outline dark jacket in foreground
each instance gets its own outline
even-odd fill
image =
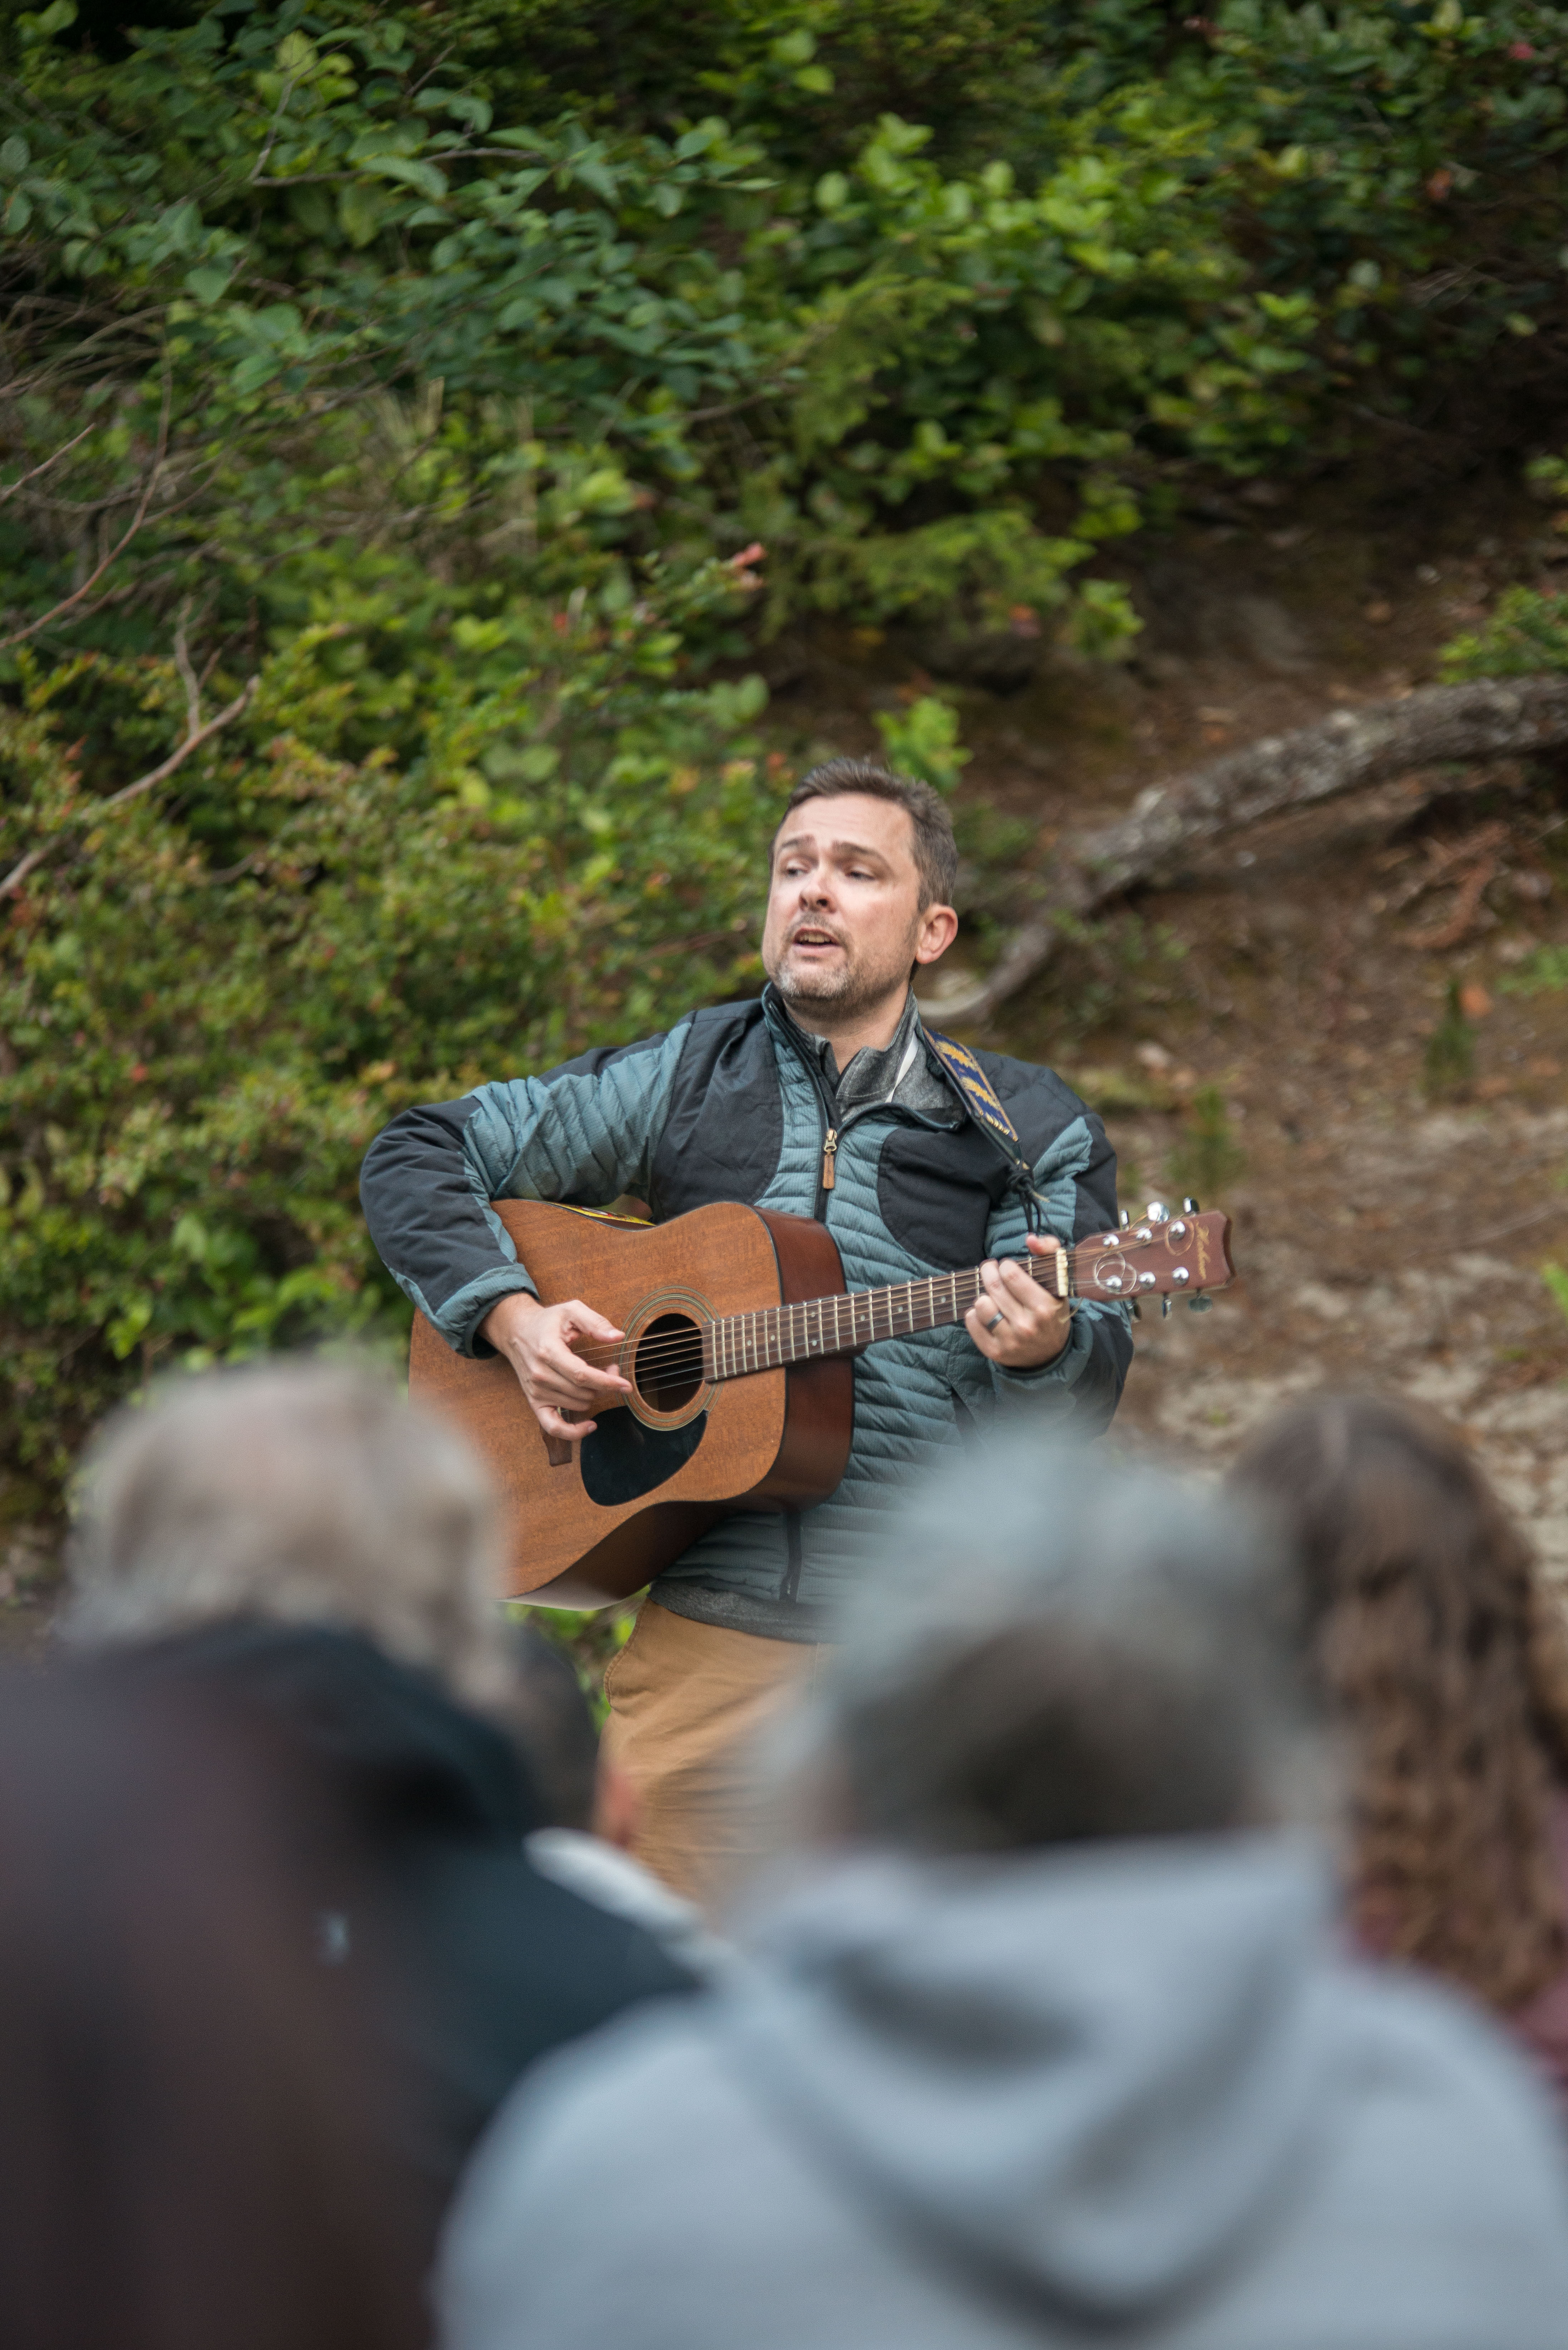
[[[873,1287],[1025,1254],[1026,1215],[1009,1156],[971,1116],[909,1004],[898,1035],[883,1054],[855,1056],[842,1091],[855,1090],[864,1068],[885,1065],[887,1084],[847,1106],[831,1089],[820,1047],[801,1032],[770,988],[759,1001],[698,1011],[668,1034],[625,1047],[590,1052],[543,1076],[487,1085],[462,1100],[407,1110],[379,1136],[365,1160],[360,1190],[373,1239],[405,1293],[459,1352],[484,1351],[477,1328],[501,1296],[534,1286],[488,1201],[521,1197],[603,1208],[626,1193],[649,1202],[656,1222],[719,1201],[745,1202],[824,1221],[838,1245],[849,1289]],[[854,1444],[844,1480],[830,1499],[806,1513],[742,1513],[706,1532],[658,1581],[659,1602],[680,1615],[772,1637],[815,1640],[879,1512],[911,1479],[978,1434],[1003,1398],[1087,1437],[1101,1433],[1115,1410],[1132,1351],[1126,1307],[1088,1304],[1076,1308],[1069,1344],[1053,1364],[1023,1374],[994,1369],[959,1326],[880,1342],[856,1359]],[[1100,1122],[1050,1069],[983,1053],[977,1056],[1016,1130],[1043,1201],[1044,1227],[1067,1243],[1116,1226],[1115,1160]],[[820,1180],[829,1122],[839,1135],[831,1191]]]
[[[636,2019],[541,2070],[507,2107],[477,2157],[450,2225],[441,2270],[442,2350],[1561,2350],[1568,2309],[1568,2168],[1548,2102],[1498,2029],[1446,1991],[1339,1956],[1323,1860],[1281,1836],[1066,1849],[992,1862],[928,1864],[873,1855],[848,1861],[775,1910],[756,1936],[753,1968],[708,2002]]]
[[[321,1777],[344,1812],[382,1907],[400,1978],[414,1994],[388,2017],[391,2063],[423,2120],[419,2164],[451,2182],[488,2117],[528,2064],[644,1999],[692,1989],[692,1981],[640,1927],[613,1916],[544,1876],[525,1857],[521,1839],[540,1824],[519,1760],[503,1732],[454,1703],[431,1677],[400,1664],[352,1632],[235,1620],[145,1650],[142,1669],[183,1679],[261,1713]],[[356,1920],[348,1908],[322,1919],[323,1958],[352,1965]]]

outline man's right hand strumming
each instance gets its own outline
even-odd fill
[[[575,1342],[615,1346],[625,1334],[578,1300],[545,1306],[525,1292],[515,1292],[500,1300],[480,1326],[480,1335],[512,1364],[529,1404],[545,1435],[574,1443],[594,1431],[597,1422],[585,1416],[612,1398],[631,1394],[631,1385],[615,1368],[587,1362],[573,1350]]]

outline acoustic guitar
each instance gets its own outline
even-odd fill
[[[820,1222],[735,1203],[712,1204],[659,1226],[542,1202],[493,1202],[545,1305],[579,1297],[625,1333],[618,1344],[577,1350],[618,1367],[634,1393],[595,1410],[596,1430],[575,1444],[545,1438],[506,1358],[457,1357],[421,1316],[416,1316],[410,1355],[410,1397],[458,1420],[488,1460],[503,1489],[512,1539],[508,1589],[515,1596],[563,1607],[597,1608],[636,1593],[716,1520],[742,1510],[810,1507],[833,1492],[846,1467],[853,1429],[853,1355],[880,1341],[960,1322],[980,1293],[978,1267],[849,1294],[835,1241]],[[1026,1262],[1031,1275],[1065,1299],[1121,1301],[1186,1295],[1199,1303],[1233,1278],[1228,1217],[1187,1202],[1177,1215],[1153,1201],[1136,1223]]]

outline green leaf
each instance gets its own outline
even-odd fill
[[[52,0],[52,5],[38,14],[21,14],[16,21],[23,46],[36,46],[50,39],[74,24],[78,14],[76,0]]]
[[[447,196],[449,184],[443,172],[432,163],[416,158],[390,153],[380,153],[361,157],[359,170],[410,185],[431,202],[441,202]]]
[[[353,246],[361,248],[369,244],[379,233],[388,215],[388,201],[379,191],[358,181],[352,181],[339,191],[337,207],[339,223]]]
[[[26,140],[19,134],[13,133],[0,143],[0,172],[13,179],[26,169],[30,159],[30,151]]]
[[[227,271],[213,266],[203,266],[186,273],[183,282],[187,288],[204,305],[210,306],[217,302],[227,289],[230,280]]]

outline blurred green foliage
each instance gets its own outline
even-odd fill
[[[897,623],[1063,635],[1093,659],[1115,657],[1137,623],[1098,550],[1173,511],[1193,480],[1343,454],[1367,418],[1422,415],[1484,379],[1489,410],[1560,368],[1564,314],[1560,192],[1568,14],[1520,0],[1333,9],[1231,0],[1203,16],[1137,0],[693,0],[678,25],[650,1],[149,2],[139,31],[108,0],[57,1],[0,23],[0,1367],[11,1511],[47,1500],[87,1421],[152,1368],[305,1339],[396,1341],[403,1311],[369,1252],[353,1200],[358,1156],[396,1107],[664,1023],[692,1001],[753,987],[760,852],[787,780],[752,650],[782,626]],[[882,722],[889,755],[951,790],[965,761],[952,711],[926,695]],[[244,709],[161,782],[118,799],[254,678]],[[980,806],[964,816],[966,857],[1022,853],[1007,820]]]
[[[1167,1170],[1174,1189],[1213,1202],[1245,1170],[1246,1158],[1235,1137],[1222,1087],[1213,1083],[1196,1089],[1185,1115],[1182,1134],[1170,1154]]]

